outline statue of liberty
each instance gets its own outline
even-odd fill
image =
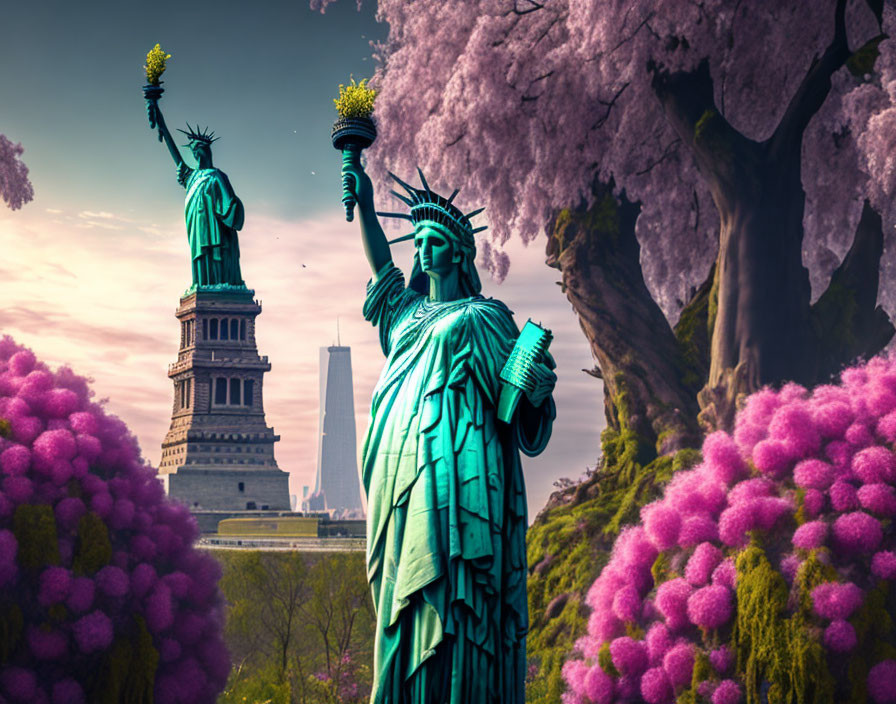
[[[164,140],[177,167],[177,181],[186,188],[185,215],[188,242],[191,256],[192,287],[244,287],[240,269],[237,231],[242,228],[244,220],[244,206],[235,194],[226,174],[213,166],[211,144],[218,139],[212,133],[187,126],[187,131],[178,130],[187,136],[189,148],[197,164],[195,169],[187,166],[166,125],[156,98],[147,97],[147,112],[151,127],[158,129],[160,141]]]
[[[551,395],[556,379],[553,360],[546,351],[532,366],[535,382],[506,423],[498,418],[503,385],[500,374],[520,333],[505,304],[483,296],[476,268],[474,232],[469,219],[451,201],[431,191],[421,172],[422,190],[396,179],[409,196],[398,195],[410,208],[410,214],[378,213],[412,221],[415,233],[392,241],[414,239],[415,251],[409,284],[395,264],[375,211],[371,181],[356,160],[342,168],[358,205],[363,245],[373,274],[363,307],[364,317],[377,327],[386,362],[372,397],[370,424],[363,447],[362,476],[368,503],[367,567],[377,617],[372,704],[523,704],[525,695],[527,612],[525,535],[527,524],[526,498],[519,452],[534,456],[546,448],[556,411]]]

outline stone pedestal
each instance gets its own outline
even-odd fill
[[[159,474],[169,496],[185,503],[193,510],[290,510],[288,473],[280,470],[274,457],[274,443],[280,439],[266,424],[263,405],[263,376],[271,367],[267,357],[259,357],[255,340],[255,320],[262,309],[249,289],[215,290],[201,289],[182,298],[176,314],[181,326],[181,342],[177,361],[169,366],[168,376],[174,382],[174,401],[170,428],[163,443]]]

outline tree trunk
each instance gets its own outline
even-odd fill
[[[640,248],[635,236],[634,228],[640,208],[624,199],[616,199],[611,186],[595,186],[595,204],[589,209],[562,210],[548,226],[547,264],[562,271],[562,287],[577,314],[599,368],[591,373],[604,381],[605,414],[609,428],[620,433],[632,433],[636,436],[638,460],[643,465],[656,456],[699,443],[699,431],[695,422],[698,409],[695,398],[700,372],[686,357],[662,312],[647,290],[640,266]],[[689,377],[695,382],[691,388],[684,381]]]

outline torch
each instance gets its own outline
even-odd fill
[[[360,166],[360,152],[373,143],[377,135],[375,123],[371,118],[376,91],[368,87],[365,79],[356,84],[353,78],[350,86],[339,85],[339,98],[334,100],[339,117],[332,127],[331,136],[333,147],[342,151],[343,165]],[[353,221],[355,200],[350,187],[351,175],[343,175],[343,201],[347,221]]]
[[[151,128],[156,127],[155,106],[164,91],[162,87],[160,78],[166,68],[166,61],[171,58],[171,54],[166,54],[158,43],[147,54],[145,69],[147,81],[147,85],[143,86],[144,97],[147,101]],[[163,141],[163,135],[160,128],[158,136],[159,141]]]

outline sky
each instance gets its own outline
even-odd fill
[[[174,162],[147,124],[142,90],[145,53],[157,43],[170,54],[160,106],[171,129],[197,123],[215,130],[214,163],[227,174],[247,213],[239,236],[243,277],[264,307],[257,321],[257,348],[273,365],[264,382],[265,417],[281,438],[274,450],[279,466],[290,473],[290,492],[301,496],[303,485],[313,485],[317,455],[320,347],[339,341],[351,347],[359,448],[367,425],[371,392],[384,362],[375,331],[360,315],[369,272],[356,223],[346,223],[341,202],[340,158],[329,139],[338,84],[371,76],[376,65],[370,41],[383,39],[388,29],[375,21],[375,3],[336,2],[323,14],[311,10],[305,0],[156,2],[43,0],[4,7],[5,38],[0,43],[0,133],[23,145],[36,197],[18,212],[0,208],[1,281],[0,329],[54,367],[63,364],[92,379],[95,394],[136,433],[145,459],[157,467],[172,408],[173,388],[166,369],[176,359],[180,332],[174,312],[190,278],[181,186],[176,183]],[[521,327],[528,317],[551,329],[559,379],[555,393],[558,414],[549,448],[538,458],[524,458],[531,521],[562,476],[575,478],[596,462],[604,420],[601,383],[581,371],[594,366],[588,344],[558,283],[561,273],[544,265],[544,238],[525,248],[517,239],[505,246],[512,261],[509,275],[500,285],[483,272],[483,293],[505,301]],[[412,243],[393,247],[395,263],[409,269]],[[427,173],[432,189],[448,195],[455,187]],[[394,211],[394,200],[378,195],[378,207]],[[456,201],[466,211],[483,204],[465,202],[461,193]]]

